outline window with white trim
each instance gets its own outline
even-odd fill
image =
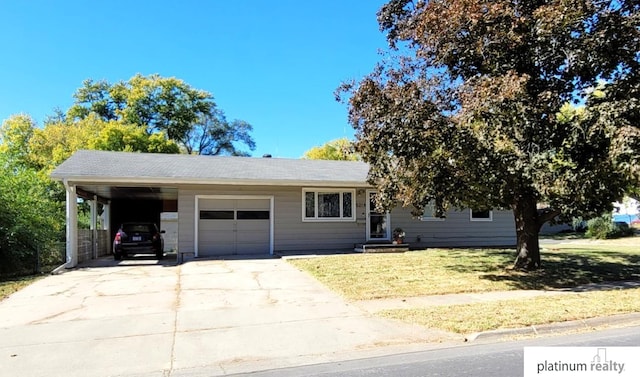
[[[355,221],[355,190],[316,189],[308,188],[310,189],[303,189],[303,221]]]
[[[470,221],[492,221],[492,217],[493,211],[491,210],[478,210],[470,209]]]
[[[420,219],[423,221],[444,221],[446,217],[437,217],[436,214],[436,209],[435,200],[431,200],[424,208],[423,213]]]

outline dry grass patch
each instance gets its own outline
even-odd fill
[[[582,243],[557,244],[545,246],[542,252],[543,268],[534,272],[526,273],[510,270],[515,256],[515,249],[435,249],[397,254],[357,254],[290,260],[293,265],[308,272],[331,289],[352,300],[361,300],[428,295],[524,289],[554,289],[607,281],[640,280],[640,237],[630,239],[594,242],[586,240]]]
[[[31,284],[43,276],[29,276],[25,277],[14,278],[9,280],[0,281],[0,301],[8,297],[12,294],[27,286]]]
[[[388,310],[377,313],[382,316],[424,326],[463,334],[505,328],[516,328],[565,321],[576,320],[627,313],[640,312],[640,288],[632,289],[583,293],[570,293],[548,297],[538,297],[522,300],[510,300],[482,303],[433,307],[429,308]]]

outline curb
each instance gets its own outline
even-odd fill
[[[499,340],[503,338],[521,335],[528,335],[533,336],[553,334],[557,334],[574,330],[592,330],[597,327],[608,326],[630,326],[640,324],[640,313],[630,313],[604,317],[600,317],[571,321],[554,323],[520,328],[492,330],[483,332],[473,333],[465,337],[465,342]]]

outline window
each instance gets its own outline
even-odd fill
[[[270,216],[270,212],[267,210],[238,210],[236,214],[237,220],[269,220]]]
[[[267,210],[236,210],[238,211],[230,210],[200,210],[200,219],[203,220],[268,220],[270,217],[270,212]]]
[[[235,216],[233,210],[200,210],[200,220],[234,220]]]
[[[424,208],[423,214],[421,218],[422,221],[444,221],[446,217],[437,217],[436,214],[435,200],[431,200]]]
[[[476,210],[470,209],[470,221],[492,221],[492,211],[490,210]]]
[[[355,190],[339,190],[317,189],[303,189],[303,220],[308,221],[355,221],[354,213],[355,203]]]

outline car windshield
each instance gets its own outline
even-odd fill
[[[126,233],[133,233],[137,232],[152,233],[154,232],[153,227],[152,225],[148,224],[125,224],[122,226],[122,230]]]

